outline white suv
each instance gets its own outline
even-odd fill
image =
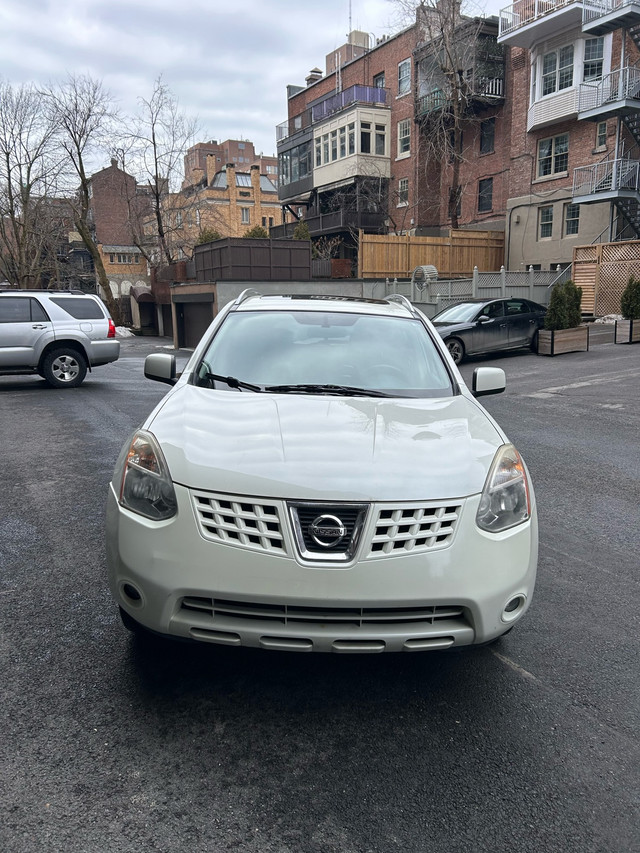
[[[172,354],[148,355],[144,374],[174,386],[122,449],[108,494],[107,555],[111,590],[127,628],[207,642],[284,650],[350,652],[415,651],[487,643],[509,631],[531,604],[537,565],[537,517],[533,491],[523,459],[475,397],[505,390],[504,372],[498,368],[478,367],[469,391],[441,339],[425,317],[400,297],[383,300],[260,295],[249,290],[218,314],[177,381]]]
[[[116,328],[105,306],[97,296],[77,291],[9,290],[0,290],[0,375],[39,374],[52,386],[62,388],[76,387],[82,383],[88,369],[118,360],[121,345],[116,338]]]

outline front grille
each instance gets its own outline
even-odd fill
[[[223,620],[227,628],[235,620],[259,620],[282,626],[291,624],[348,625],[359,627],[382,625],[417,623],[435,624],[441,620],[455,620],[467,624],[464,614],[464,607],[457,605],[425,605],[410,607],[332,607],[303,606],[284,604],[270,604],[213,598],[189,596],[182,599],[179,606],[182,611],[196,612],[209,617],[212,621]]]
[[[210,493],[193,491],[191,494],[200,532],[205,538],[250,549],[282,554],[286,552],[278,507],[275,503],[265,502],[256,502],[249,498],[214,495]]]
[[[380,508],[378,512],[368,557],[385,556],[390,554],[413,553],[447,546],[452,542],[457,522],[460,516],[461,504],[450,504],[442,505],[425,504],[409,506]]]
[[[301,502],[288,504],[294,537],[300,556],[304,559],[316,561],[339,561],[346,562],[352,559],[357,550],[369,504],[322,504]]]

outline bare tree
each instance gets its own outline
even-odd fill
[[[89,161],[97,151],[106,149],[112,139],[117,115],[112,97],[103,87],[102,83],[86,75],[70,75],[64,83],[49,87],[44,93],[48,106],[48,118],[57,124],[59,141],[67,157],[68,178],[75,186],[73,213],[75,227],[92,258],[105,302],[115,322],[120,323],[120,307],[112,292],[90,220],[90,176],[87,171]]]
[[[140,107],[134,132],[130,136],[131,156],[140,176],[141,182],[147,186],[152,212],[151,221],[148,225],[150,233],[145,234],[138,232],[135,239],[141,251],[151,263],[174,263],[183,238],[183,222],[197,201],[196,187],[191,193],[177,193],[183,176],[183,160],[187,149],[193,142],[199,130],[198,120],[190,118],[179,108],[178,101],[159,76],[154,83],[153,91],[149,99],[139,98]]]
[[[69,212],[60,204],[54,204],[49,197],[56,189],[61,166],[55,143],[55,126],[43,110],[42,96],[31,84],[15,88],[5,81],[0,81],[0,275],[22,288],[39,287],[48,280],[61,278],[57,266],[58,245],[64,234],[64,224]]]
[[[415,52],[417,113],[421,129],[420,146],[425,169],[440,180],[448,180],[448,194],[447,217],[453,229],[458,228],[459,207],[463,190],[461,167],[465,160],[463,140],[465,131],[482,118],[481,109],[499,102],[503,94],[504,72],[504,48],[498,45],[491,27],[482,17],[464,17],[461,12],[461,0],[427,0],[416,7],[408,0],[391,0],[407,15],[410,7],[415,17],[417,46]]]

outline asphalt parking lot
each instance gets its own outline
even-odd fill
[[[638,727],[640,723],[638,554],[640,550],[640,346],[613,345],[611,328],[595,331],[591,351],[548,358],[522,352],[462,363],[462,375],[469,380],[476,365],[502,366],[507,375],[507,392],[481,400],[525,456],[534,480],[540,515],[539,577],[533,606],[521,624],[495,647],[399,656],[310,656],[208,646],[137,643],[121,626],[106,585],[103,537],[104,494],[121,444],[168,389],[142,377],[143,358],[150,351],[172,351],[170,339],[123,338],[121,360],[93,372],[78,390],[49,390],[38,377],[0,377],[0,427],[3,437],[3,487],[0,497],[0,605],[3,716],[0,725],[0,849],[13,853],[135,853],[140,851],[282,853],[632,853],[640,851]]]

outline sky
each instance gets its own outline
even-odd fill
[[[402,20],[399,3],[392,0],[245,0],[235,3],[225,0],[0,0],[0,78],[16,86],[26,82],[41,85],[64,80],[68,74],[87,74],[103,82],[125,114],[136,112],[139,97],[149,99],[160,74],[187,116],[197,119],[202,130],[197,141],[239,139],[252,140],[257,153],[269,155],[276,153],[275,127],[287,118],[286,85],[304,85],[307,74],[315,65],[324,71],[326,54],[345,43],[349,27],[367,32],[376,38],[397,32],[408,23]],[[495,14],[508,0],[474,0],[473,14]]]

